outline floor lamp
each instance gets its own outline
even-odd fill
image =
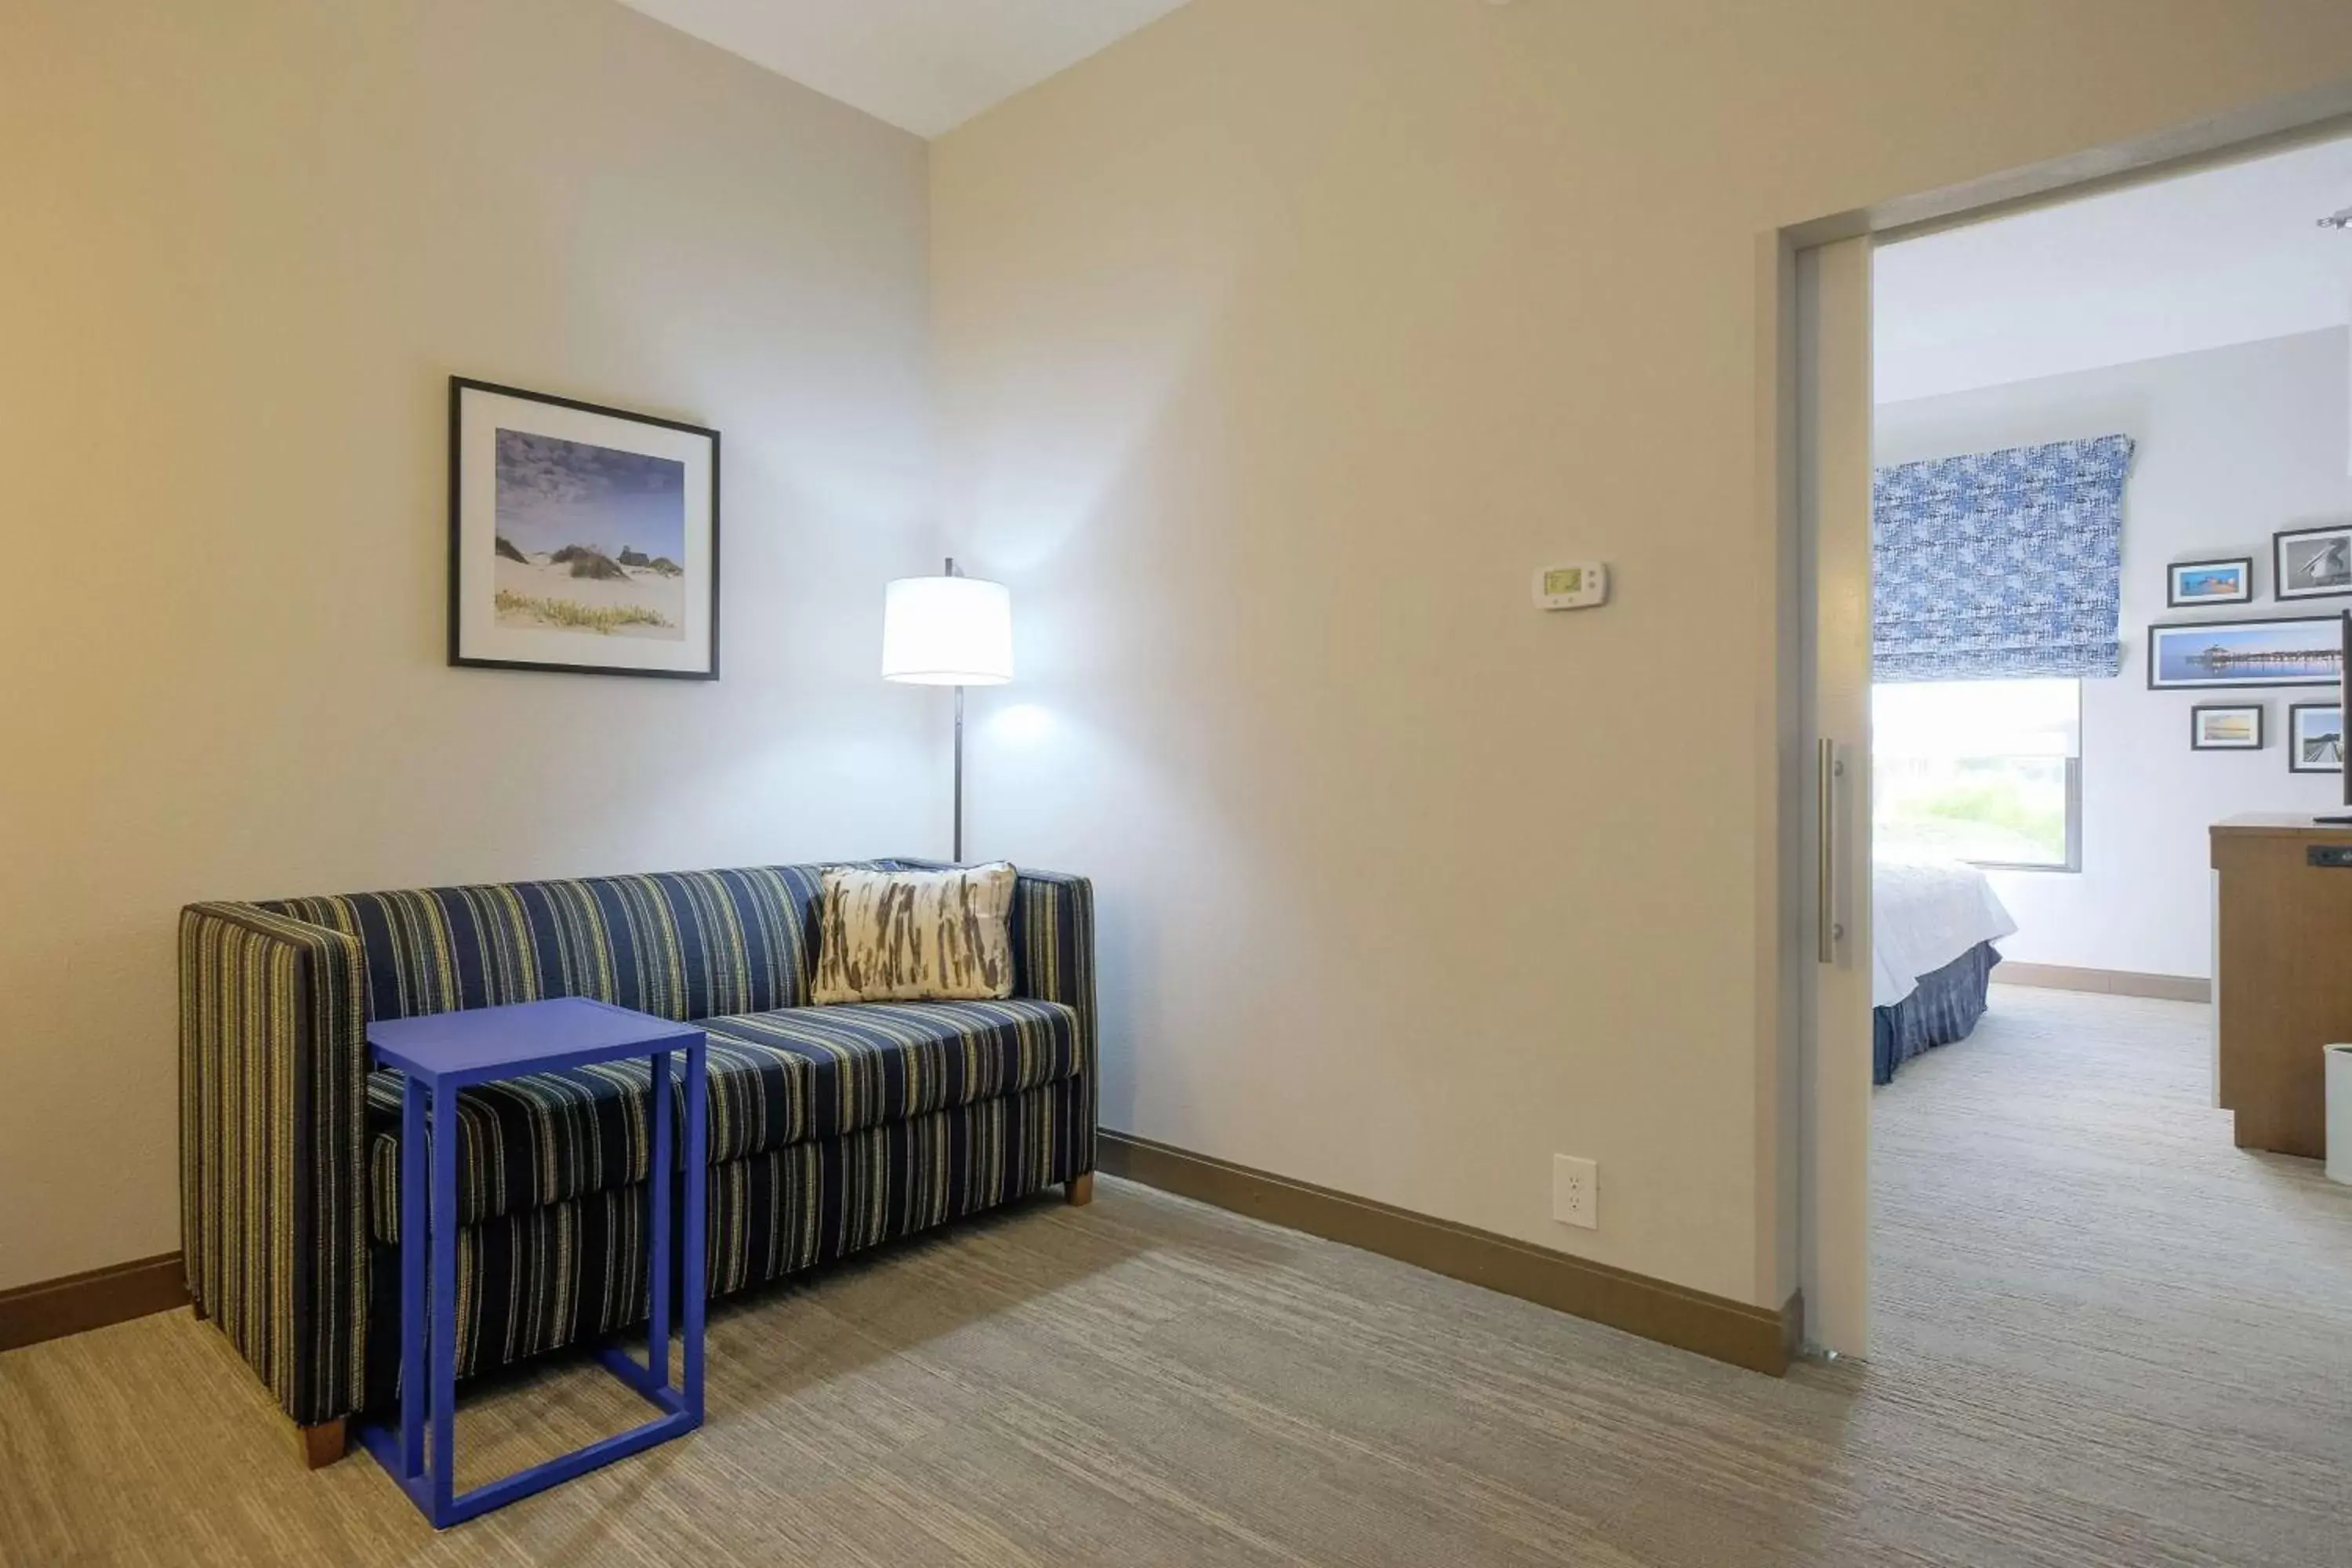
[[[1005,685],[1013,678],[1010,595],[1004,584],[961,575],[950,557],[942,575],[903,579],[887,584],[881,674],[891,682],[954,687],[953,861],[963,861],[963,741],[965,686]]]

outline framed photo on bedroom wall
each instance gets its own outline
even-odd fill
[[[2173,608],[2251,603],[2253,596],[2252,583],[2252,557],[2176,563],[2168,567],[2167,605]]]
[[[719,435],[698,426],[453,376],[449,407],[449,662],[455,666],[711,680],[719,678]]]
[[[2201,704],[2191,708],[2192,751],[2260,751],[2264,745],[2265,706],[2258,704]]]
[[[2352,594],[2352,523],[2281,531],[2273,535],[2273,595],[2282,602]]]
[[[2340,774],[2344,770],[2344,729],[2341,701],[2324,703],[2298,703],[2289,706],[2288,765],[2291,773]]]
[[[2325,615],[2264,619],[2217,620],[2150,626],[2147,642],[2147,686],[2151,690],[2335,685],[2341,677],[2343,634],[2340,616]]]

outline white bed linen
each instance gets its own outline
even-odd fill
[[[1873,1007],[1894,1005],[1910,994],[1921,978],[1954,962],[1978,944],[2011,935],[2019,929],[1980,870],[1959,863],[1878,859],[1874,868]]]

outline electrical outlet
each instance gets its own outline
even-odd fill
[[[1554,1161],[1552,1190],[1554,1217],[1557,1221],[1585,1228],[1598,1228],[1597,1164],[1593,1161],[1556,1153]]]

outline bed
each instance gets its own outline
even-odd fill
[[[1874,1084],[1888,1084],[1902,1063],[1928,1049],[1967,1037],[1985,1012],[1990,973],[2000,957],[1992,943],[2016,932],[2017,925],[1979,869],[1954,862],[1880,858],[1874,866],[1873,925]]]

